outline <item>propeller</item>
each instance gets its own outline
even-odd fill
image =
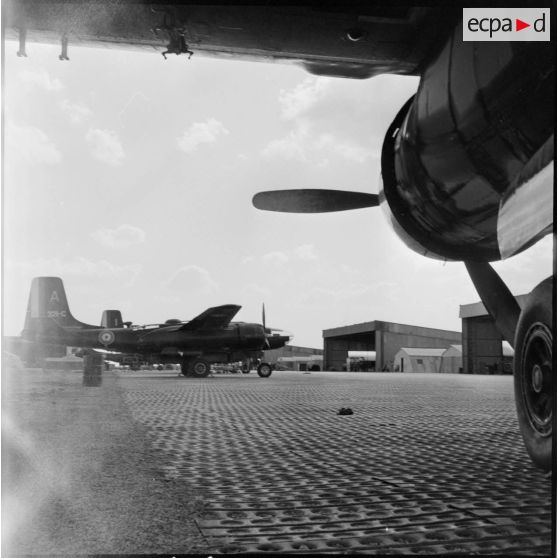
[[[269,350],[270,346],[269,340],[267,335],[271,332],[267,330],[266,326],[265,307],[265,303],[262,303],[262,323],[264,331],[266,348],[267,347]]]
[[[290,332],[274,328],[268,328],[266,324],[265,308],[265,304],[262,304],[262,326],[264,333],[264,350],[268,350],[277,349],[282,347],[294,337]]]
[[[271,211],[295,213],[321,213],[373,207],[379,205],[378,195],[361,192],[321,189],[293,189],[258,192],[253,198],[252,203],[257,209]]]

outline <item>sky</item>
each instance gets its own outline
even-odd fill
[[[158,53],[70,47],[70,61],[59,61],[59,46],[27,44],[28,59],[16,57],[17,43],[6,42],[4,55],[3,298],[3,334],[18,335],[23,326],[31,278],[47,274],[63,277],[72,315],[81,321],[99,325],[103,309],[121,309],[124,319],[137,324],[160,323],[170,318],[191,319],[209,307],[224,304],[243,305],[235,320],[261,323],[264,302],[267,325],[293,332],[293,345],[321,348],[323,329],[376,320],[460,331],[459,306],[480,300],[462,263],[434,261],[414,253],[397,237],[378,208],[317,215],[292,215],[257,211],[250,198],[260,190],[291,188],[332,188],[377,193],[380,185],[380,153],[385,131],[404,102],[417,90],[418,78],[386,75],[364,80],[315,77],[292,65],[209,59],[195,54],[192,58],[170,56],[166,61]],[[553,238],[547,237],[523,253],[494,265],[514,294],[524,294],[553,272]]]

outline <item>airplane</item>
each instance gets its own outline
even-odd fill
[[[62,279],[58,277],[36,277],[32,280],[24,328],[20,337],[31,342],[94,349],[116,353],[141,355],[145,360],[152,362],[181,363],[182,375],[202,378],[209,375],[211,364],[261,358],[264,350],[271,350],[283,347],[292,337],[288,332],[266,327],[264,314],[264,324],[237,322],[231,321],[242,307],[231,304],[209,308],[190,321],[172,319],[160,324],[138,326],[123,321],[120,310],[104,310],[100,327],[81,322],[74,318],[70,311]],[[256,369],[259,377],[268,378],[272,372],[272,365],[261,361]]]
[[[155,5],[129,1],[99,7],[95,1],[69,2],[22,0],[6,5],[6,37],[19,40],[18,56],[27,56],[26,42],[61,42],[61,60],[68,60],[68,43],[159,51],[166,46],[165,54],[235,58],[297,64],[316,75],[363,79],[386,73],[420,76],[417,93],[403,105],[387,130],[381,154],[381,182],[379,194],[318,189],[286,190],[259,193],[252,200],[257,209],[309,213],[381,206],[396,233],[412,249],[429,258],[463,262],[481,299],[503,336],[514,348],[514,391],[521,434],[534,465],[548,471],[552,465],[555,370],[554,358],[554,274],[532,290],[523,309],[489,263],[514,256],[554,231],[554,135],[556,99],[555,45],[550,41],[498,40],[463,41],[464,9],[453,5],[417,7],[356,2],[304,2],[297,4],[189,5],[178,2]],[[554,38],[552,3],[525,1],[521,6],[533,9]],[[526,32],[517,22],[534,27],[535,21],[516,20],[510,34]]]

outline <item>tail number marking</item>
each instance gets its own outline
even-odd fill
[[[50,310],[48,311],[47,312],[47,317],[50,318],[66,318],[68,313],[64,310],[58,311],[54,310]]]

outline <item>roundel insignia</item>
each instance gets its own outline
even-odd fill
[[[99,339],[100,343],[106,346],[109,345],[114,342],[115,336],[113,332],[109,330],[105,331],[104,331],[99,334]]]

